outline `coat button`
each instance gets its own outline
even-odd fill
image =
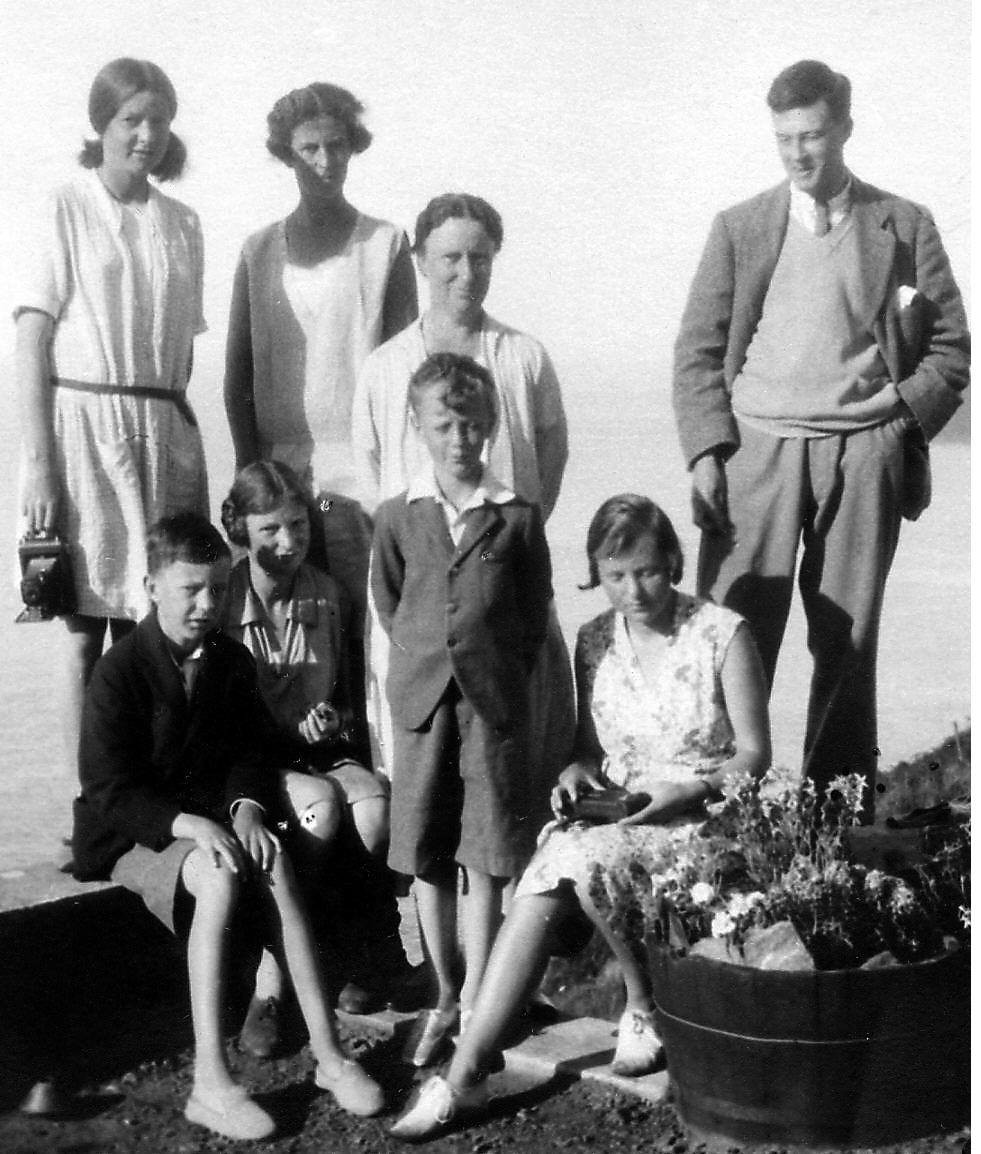
[[[455,647],[457,643],[457,639],[454,637],[452,637],[447,640],[447,647],[451,648]]]

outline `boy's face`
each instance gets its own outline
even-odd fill
[[[146,590],[156,608],[158,621],[163,632],[178,652],[190,653],[199,645],[206,635],[217,626],[229,584],[230,561],[224,558],[214,563],[195,563],[177,560],[146,578]]]
[[[481,453],[490,431],[491,420],[486,405],[478,402],[455,410],[450,408],[442,401],[438,388],[425,389],[419,398],[414,416],[417,429],[433,460],[438,476],[464,482],[478,482],[482,473]]]

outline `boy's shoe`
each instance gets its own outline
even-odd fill
[[[445,1052],[459,1020],[459,1009],[454,1006],[446,1010],[431,1009],[420,1012],[414,1022],[402,1054],[403,1061],[417,1068],[423,1068],[435,1064]]]
[[[442,1077],[435,1075],[422,1085],[415,1103],[407,1109],[389,1130],[391,1136],[410,1142],[420,1141],[436,1136],[445,1130],[456,1120],[464,1117],[473,1118],[487,1108],[489,1095],[486,1079],[464,1090],[457,1089]]]
[[[385,1106],[384,1095],[380,1086],[353,1059],[343,1059],[339,1064],[339,1069],[330,1075],[320,1063],[315,1073],[315,1082],[318,1087],[330,1093],[341,1107],[350,1113],[362,1117],[371,1117],[381,1112]]]
[[[247,1013],[239,1038],[239,1049],[257,1058],[269,1058],[279,1045],[282,1010],[280,1001],[277,997],[259,998],[253,997],[249,1005]]]
[[[636,1077],[651,1073],[663,1063],[663,1047],[655,1029],[653,1014],[627,1009],[620,1019],[618,1027],[618,1040],[611,1071],[619,1076]]]
[[[276,1127],[273,1119],[250,1098],[244,1087],[235,1086],[219,1094],[209,1094],[207,1100],[193,1091],[184,1110],[185,1117],[191,1122],[205,1127],[216,1133],[233,1140],[259,1140],[274,1134]]]

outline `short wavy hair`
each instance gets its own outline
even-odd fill
[[[191,510],[181,510],[154,523],[148,531],[146,545],[147,574],[153,577],[174,562],[183,562],[194,564],[214,564],[230,557],[230,550],[216,527],[203,515]]]
[[[162,97],[168,106],[171,120],[176,116],[178,105],[175,89],[167,74],[157,65],[150,61],[124,57],[112,61],[101,69],[95,78],[90,90],[88,106],[89,120],[99,139],[85,140],[78,156],[79,163],[86,168],[98,168],[103,160],[102,135],[123,104],[135,95],[145,92]],[[187,157],[186,147],[181,139],[171,130],[165,154],[150,173],[160,181],[175,179],[183,172]]]
[[[600,586],[598,559],[612,557],[632,547],[645,535],[651,535],[658,551],[667,563],[669,579],[672,585],[678,585],[683,577],[684,563],[683,553],[678,536],[670,519],[664,511],[649,498],[631,493],[623,493],[607,499],[596,512],[587,530],[586,547],[589,580],[579,588],[590,589]]]
[[[221,521],[229,541],[238,546],[248,547],[249,541],[246,519],[247,515],[266,514],[290,499],[298,500],[307,510],[312,528],[314,521],[315,507],[312,495],[291,468],[276,460],[254,462],[239,471],[221,508]]]
[[[802,60],[786,68],[775,78],[767,94],[767,104],[773,113],[782,113],[797,108],[808,108],[822,99],[826,100],[833,121],[838,124],[848,123],[851,115],[851,83],[847,76],[832,70],[828,65],[816,60]]]
[[[488,370],[468,356],[447,352],[440,352],[428,356],[410,377],[408,389],[409,402],[413,412],[417,414],[422,395],[430,389],[439,388],[439,398],[445,406],[457,412],[470,408],[477,403],[483,405],[488,414],[490,431],[496,425],[498,413],[497,395],[493,378]]]
[[[417,217],[413,250],[417,254],[421,252],[428,236],[449,219],[468,219],[482,224],[497,253],[503,245],[503,226],[501,216],[494,207],[481,197],[467,193],[446,193],[432,199]]]
[[[301,124],[326,116],[332,117],[344,127],[351,150],[356,154],[364,152],[372,142],[372,133],[363,125],[364,106],[351,92],[339,86],[324,82],[314,82],[302,88],[295,89],[277,100],[267,117],[268,134],[265,148],[275,157],[291,167],[293,161],[292,138],[294,130]]]

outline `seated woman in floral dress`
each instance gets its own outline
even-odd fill
[[[579,716],[573,762],[561,774],[551,797],[557,820],[546,827],[494,948],[474,1010],[444,1077],[430,1078],[391,1133],[411,1142],[437,1134],[458,1117],[478,1112],[487,1102],[486,1076],[508,1027],[543,974],[558,928],[572,912],[582,911],[605,937],[621,966],[627,992],[613,1069],[631,1077],[650,1072],[661,1059],[642,937],[653,911],[653,889],[676,848],[692,837],[706,808],[730,775],[762,775],[770,761],[770,742],[764,678],[756,649],[744,620],[731,611],[679,592],[683,554],[668,516],[647,498],[628,494],[610,498],[599,508],[587,532],[588,588],[602,586],[612,607],[582,627],[578,635],[575,664]],[[615,784],[650,798],[640,811],[612,825],[563,822],[561,812],[585,792]]]

